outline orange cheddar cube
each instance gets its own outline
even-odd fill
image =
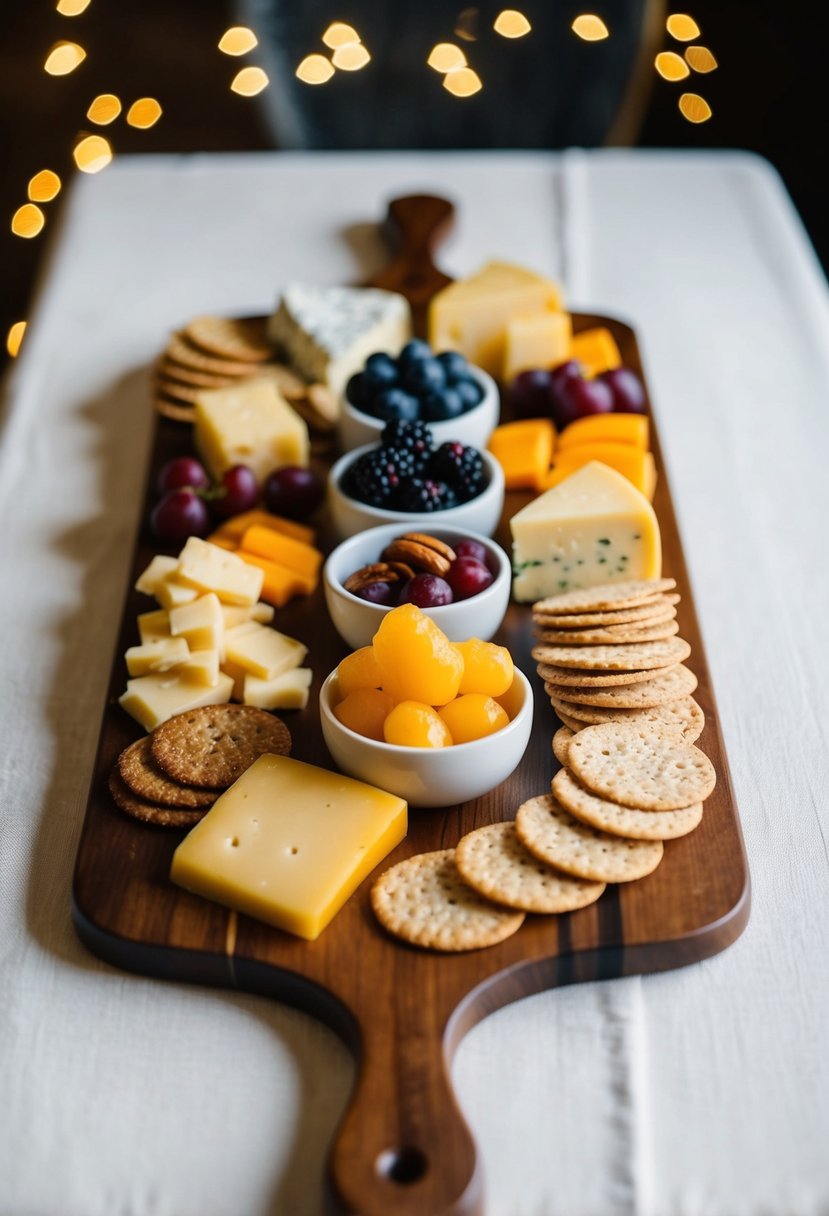
[[[649,421],[646,415],[627,413],[609,413],[583,417],[571,422],[559,436],[556,449],[559,456],[579,445],[599,443],[620,443],[630,445],[644,452],[649,449]]]
[[[313,544],[315,540],[315,530],[309,526],[271,513],[262,509],[253,509],[232,517],[224,522],[209,539],[214,543],[220,543],[216,537],[233,542],[233,547],[238,546],[245,532],[253,526],[268,528],[276,532],[307,544]]]
[[[538,418],[506,423],[496,428],[489,440],[488,449],[502,466],[507,490],[529,488],[539,492],[545,484],[550,468],[556,441],[556,432],[552,420],[545,418]]]
[[[622,359],[618,346],[610,331],[604,327],[596,327],[574,335],[571,344],[570,358],[577,360],[583,365],[586,377],[591,378],[622,365]]]
[[[252,554],[285,567],[293,571],[310,582],[312,591],[316,586],[322,561],[322,553],[308,544],[270,529],[255,525],[245,530],[240,543],[240,556]]]
[[[256,567],[263,571],[265,576],[259,598],[276,607],[282,607],[295,596],[312,594],[316,586],[316,579],[312,579],[282,565],[244,550],[237,550],[238,556],[248,564]]]
[[[546,481],[545,490],[557,485],[579,469],[592,461],[598,461],[614,469],[628,479],[648,500],[652,501],[656,484],[655,464],[651,453],[641,451],[629,444],[619,443],[576,444],[570,449],[560,453]]]

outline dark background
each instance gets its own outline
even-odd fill
[[[93,0],[81,17],[63,18],[47,0],[0,0],[0,215],[0,260],[3,288],[0,298],[0,339],[4,361],[6,335],[12,323],[27,318],[39,265],[72,173],[71,149],[79,131],[97,131],[111,140],[116,153],[265,149],[272,146],[259,102],[231,94],[228,84],[240,66],[258,62],[255,52],[238,60],[217,52],[217,41],[236,18],[228,0]],[[816,22],[811,5],[760,0],[690,0],[674,7],[691,13],[701,28],[700,42],[711,49],[720,65],[716,71],[678,84],[664,82],[655,72],[638,145],[655,147],[744,147],[766,156],[781,172],[825,268],[829,262],[829,213],[819,183],[827,167],[827,125],[825,117],[826,17]],[[122,116],[109,127],[94,127],[84,119],[90,100],[100,92],[115,92],[127,105],[140,96],[156,96],[165,111],[156,126],[143,132],[129,127]],[[45,167],[58,172],[65,186],[60,197],[42,206],[48,222],[40,236],[27,241],[13,235],[10,226],[15,209],[25,202],[29,178]],[[60,39],[78,41],[89,57],[68,77],[50,77],[42,69],[49,48]],[[677,111],[678,94],[686,89],[700,92],[713,108],[712,120],[694,127]],[[343,5],[316,0],[320,29],[343,15]],[[535,0],[515,1],[532,20]],[[601,6],[584,3],[585,11],[601,11]],[[665,38],[664,47],[683,48]]]

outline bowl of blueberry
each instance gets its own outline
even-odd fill
[[[463,641],[473,636],[487,642],[499,629],[509,602],[511,587],[510,558],[498,544],[480,533],[457,527],[439,526],[424,522],[422,531],[398,524],[385,525],[365,530],[340,543],[328,557],[323,570],[324,593],[331,620],[340,636],[354,649],[370,644],[385,614],[398,604],[413,603],[427,613],[452,641]]]
[[[504,476],[501,466],[490,453],[452,438],[439,442],[427,423],[397,420],[386,423],[378,443],[364,445],[343,455],[331,468],[328,485],[328,501],[334,529],[342,539],[381,524],[433,521],[469,529],[490,536],[498,526],[504,502]]]
[[[452,439],[483,449],[498,422],[500,406],[499,393],[494,380],[484,371],[470,364],[460,352],[448,351],[435,355],[428,343],[415,339],[406,344],[396,358],[381,351],[370,355],[361,371],[352,376],[346,387],[339,423],[341,444],[345,451],[378,440],[386,423],[393,420],[421,421],[430,424],[437,440]]]

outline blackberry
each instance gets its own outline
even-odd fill
[[[416,456],[419,470],[422,470],[434,449],[434,438],[431,429],[425,422],[394,419],[387,422],[382,433],[382,443],[393,447],[398,450],[406,448]]]
[[[395,498],[395,506],[398,510],[416,513],[429,513],[447,509],[458,505],[457,492],[444,482],[428,478],[413,478],[402,485]]]
[[[359,501],[379,507],[392,506],[392,500],[402,483],[409,480],[415,472],[415,456],[404,449],[383,446],[371,450],[360,457],[348,471],[343,480],[343,490]]]
[[[464,502],[476,497],[482,490],[484,485],[484,464],[482,455],[476,448],[463,445],[459,440],[442,443],[434,454],[429,464],[429,473],[433,477],[444,481],[455,490],[459,501]]]

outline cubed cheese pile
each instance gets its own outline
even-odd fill
[[[270,628],[274,609],[259,599],[265,574],[234,553],[192,536],[177,557],[155,556],[136,584],[136,589],[155,598],[162,607],[138,616],[140,644],[129,648],[125,656],[129,678],[120,703],[148,732],[177,712],[233,699],[265,709],[303,708],[307,702],[312,673],[302,665],[308,650],[302,643]]]
[[[234,516],[208,538],[212,544],[235,553],[247,563],[260,571],[263,575],[260,597],[268,603],[280,608],[296,595],[310,595],[317,587],[323,554],[314,547],[314,531],[310,527],[257,509]]]

